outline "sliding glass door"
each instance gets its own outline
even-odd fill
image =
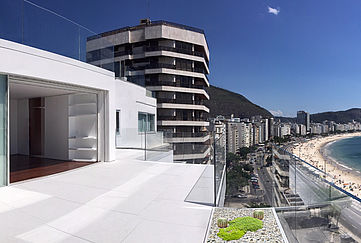
[[[1,75],[0,73],[0,186],[4,186],[8,184],[8,80],[6,75]]]

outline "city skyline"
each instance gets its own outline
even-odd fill
[[[278,115],[293,116],[297,110],[306,110],[311,113],[343,110],[359,107],[360,101],[357,92],[361,85],[358,80],[361,75],[358,61],[361,51],[358,45],[361,40],[358,9],[361,7],[361,3],[354,2],[342,3],[335,1],[304,1],[297,3],[282,1],[230,1],[224,2],[208,1],[206,5],[201,2],[187,2],[178,6],[174,2],[150,1],[117,2],[109,1],[89,4],[85,1],[69,2],[50,2],[42,0],[33,0],[32,2],[54,11],[99,33],[124,26],[136,25],[140,19],[148,16],[153,20],[166,20],[204,29],[211,52],[210,63],[210,84],[242,94],[255,103]],[[0,10],[5,17],[21,6],[20,1],[5,1],[7,8],[6,12]],[[11,24],[0,25],[1,28],[20,28],[20,15],[9,17]],[[27,26],[37,21],[35,17],[25,16]],[[87,11],[79,11],[86,3]],[[339,102],[330,102],[331,98]],[[191,4],[192,8],[187,7]]]
[[[322,42],[317,35],[303,36],[316,30],[321,22],[329,20],[321,14],[316,22],[308,18],[311,12],[319,13],[320,6],[291,3],[252,0],[237,2],[210,2],[206,5],[198,2],[153,2],[146,0],[123,3],[118,1],[49,3],[44,0],[3,0],[0,9],[0,111],[0,222],[0,242],[183,242],[187,243],[237,241],[252,242],[361,242],[361,153],[361,108],[352,111],[310,115],[316,108],[325,110],[324,99],[329,107],[351,104],[331,94],[330,89],[355,102],[357,83],[339,82],[337,86],[308,80],[306,75],[331,79],[348,72],[349,62],[357,70],[357,44],[348,46],[345,41],[340,44],[342,50],[332,48],[339,39],[335,38]],[[309,27],[302,18],[296,21],[292,12],[305,14],[313,28],[301,31],[293,27],[305,22],[304,28]],[[276,118],[260,106],[282,115],[297,114],[297,118]],[[354,60],[341,57],[347,47],[355,51]],[[322,36],[327,31],[345,34],[330,23],[333,29],[316,32]],[[286,78],[288,74],[295,78],[305,78],[306,82],[298,83]],[[241,93],[258,105],[252,103],[244,97],[224,89]],[[331,16],[342,16],[344,8]],[[350,72],[356,80],[358,72]],[[225,89],[210,87],[212,83]]]

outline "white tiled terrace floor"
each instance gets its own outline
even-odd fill
[[[193,165],[137,161],[132,159],[121,159],[120,161],[99,163],[64,173],[29,181],[0,188],[0,242],[103,242],[202,242],[206,233],[208,223],[211,213],[211,207],[184,202],[184,200],[206,167],[201,165]]]

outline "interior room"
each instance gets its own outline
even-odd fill
[[[10,172],[10,183],[21,181],[37,177],[49,175],[81,167],[92,163],[98,161],[97,126],[97,94],[80,91],[72,87],[64,87],[37,82],[33,82],[13,79],[9,79],[9,118]]]

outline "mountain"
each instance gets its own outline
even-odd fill
[[[280,116],[274,117],[276,122],[277,121],[279,120],[284,123],[296,123],[296,118],[294,117],[280,117],[278,117]]]
[[[361,109],[359,108],[353,108],[345,111],[327,112],[325,112],[313,114],[312,113],[310,117],[312,122],[322,122],[326,120],[338,122],[336,123],[345,123],[349,122],[353,120],[357,121],[361,121]]]
[[[241,95],[215,86],[210,86],[207,91],[211,99],[205,102],[208,107],[209,107],[210,111],[210,117],[215,117],[218,115],[222,115],[229,118],[231,114],[234,114],[234,117],[245,118],[249,118],[252,116],[261,115],[266,118],[273,116],[269,111],[251,102],[248,99]]]
[[[337,123],[345,123],[350,122],[353,120],[361,122],[361,109],[359,108],[353,108],[345,111],[327,112],[326,112],[311,114],[310,116],[311,122],[317,122],[321,123],[326,120],[330,121],[334,121]],[[292,117],[275,117],[275,120],[280,119],[281,122],[296,122],[296,118]]]

